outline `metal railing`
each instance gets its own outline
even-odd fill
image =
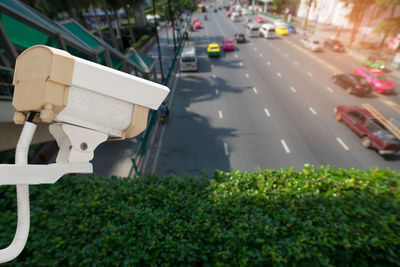
[[[140,143],[138,151],[135,157],[131,158],[132,166],[130,171],[130,175],[134,170],[134,177],[140,176],[140,168],[143,162],[144,156],[147,152],[147,143],[150,136],[152,130],[157,121],[157,110],[150,110],[150,118],[147,127],[145,131],[140,137]],[[188,19],[187,17],[186,26],[184,32],[179,40],[179,42],[173,59],[168,69],[168,72],[164,80],[163,85],[167,86],[168,85],[173,71],[175,67],[176,60],[180,53],[184,40],[185,33],[187,34],[191,19],[191,15]]]

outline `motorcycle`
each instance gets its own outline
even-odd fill
[[[204,17],[204,20],[207,20],[208,18],[206,14]]]

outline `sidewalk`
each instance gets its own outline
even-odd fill
[[[134,137],[136,138],[117,141],[109,141],[102,144],[96,149],[94,158],[92,162],[94,167],[94,173],[101,176],[108,177],[114,176],[121,177],[127,177],[132,175],[130,172],[132,168],[132,164],[131,159],[136,156],[140,143],[140,136]],[[169,65],[170,65],[175,53],[172,37],[172,33],[170,27],[168,30],[169,43],[168,44],[167,31],[164,26],[159,32],[159,38],[164,76],[167,74]],[[157,43],[153,42],[147,49],[146,54],[156,60],[156,66],[158,83],[161,83],[161,76],[160,67],[158,59],[158,54]]]

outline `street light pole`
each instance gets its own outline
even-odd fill
[[[161,81],[163,84],[164,80],[164,76],[162,64],[162,59],[160,46],[159,42],[158,29],[157,30],[158,25],[156,17],[156,9],[155,0],[152,1],[153,5],[153,10],[155,26],[156,39],[158,51],[158,56],[160,67],[161,77]]]
[[[174,20],[172,16],[172,12],[170,2],[170,0],[167,1],[168,6],[170,19],[172,24],[172,32],[173,36],[174,48],[174,52],[176,49],[176,43],[175,34],[174,30],[175,32]]]

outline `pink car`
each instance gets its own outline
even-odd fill
[[[222,46],[224,51],[233,51],[235,50],[233,41],[230,39],[226,39],[222,41]]]
[[[194,24],[194,28],[197,29],[201,29],[202,28],[202,24],[200,22],[196,22],[198,23]]]
[[[394,92],[394,87],[395,87],[394,83],[388,80],[386,76],[382,71],[373,69],[367,69],[359,68],[354,71],[354,73],[359,75],[366,79],[370,84],[371,85],[375,87],[375,91],[379,93],[388,94],[393,94]]]
[[[264,23],[264,19],[261,17],[257,16],[255,20],[256,20],[257,23]]]
[[[231,17],[231,12],[229,10],[227,13],[226,11],[226,16],[229,17]]]
[[[199,19],[196,17],[195,17],[192,22],[194,23],[192,24],[197,24],[195,23],[199,22]]]

